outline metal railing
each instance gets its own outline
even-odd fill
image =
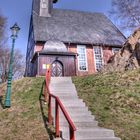
[[[76,128],[71,119],[65,108],[62,103],[58,97],[50,93],[49,85],[50,79],[50,68],[47,68],[46,72],[45,83],[44,81],[44,86],[43,90],[44,88],[43,94],[46,102],[48,102],[48,120],[49,124],[52,124],[53,120],[52,119],[52,98],[56,99],[55,100],[55,133],[56,131],[55,135],[56,137],[60,137],[60,129],[59,120],[60,122],[59,114],[60,108],[67,121],[69,125],[69,132],[70,136],[69,140],[75,140],[75,134]]]

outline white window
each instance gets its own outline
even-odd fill
[[[103,64],[103,62],[102,57],[103,59],[102,52],[102,48],[100,47],[94,47],[94,57],[95,63],[96,71],[99,71],[101,68]]]
[[[78,69],[81,71],[87,71],[87,67],[86,54],[86,46],[82,45],[78,45],[77,47],[78,59]]]
[[[119,51],[121,49],[119,48],[112,48],[112,51],[113,55]]]

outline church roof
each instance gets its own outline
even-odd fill
[[[104,14],[98,13],[94,13],[77,11],[69,10],[53,9],[51,15],[53,16],[49,17],[43,17],[39,16],[35,10],[34,8],[33,13],[33,25],[34,35],[35,41],[42,41],[53,40],[57,40],[68,43],[72,43],[91,44],[99,44],[114,45],[118,46],[122,45],[125,41],[125,37],[124,36],[117,28]]]

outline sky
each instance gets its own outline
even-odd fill
[[[26,51],[28,38],[28,34],[30,21],[32,4],[32,0],[0,0],[0,13],[7,18],[7,32],[6,32],[9,39],[8,40],[8,45],[10,48],[11,44],[10,34],[11,35],[10,27],[14,25],[15,22],[18,22],[17,23],[21,29],[19,32],[18,37],[16,40],[15,47],[16,49],[20,49],[23,54],[26,55]],[[109,16],[109,11],[111,8],[111,0],[58,0],[57,4],[54,5],[55,8],[68,9],[78,10],[82,11],[99,12],[104,13],[108,18]]]

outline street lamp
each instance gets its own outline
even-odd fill
[[[16,22],[11,28],[10,28],[12,33],[11,37],[12,41],[12,47],[10,55],[10,61],[8,73],[7,89],[6,94],[5,101],[5,105],[4,103],[5,107],[5,108],[9,108],[11,105],[10,96],[11,98],[11,88],[12,74],[12,69],[13,59],[14,49],[15,41],[18,35],[18,33],[20,29],[17,24]]]

